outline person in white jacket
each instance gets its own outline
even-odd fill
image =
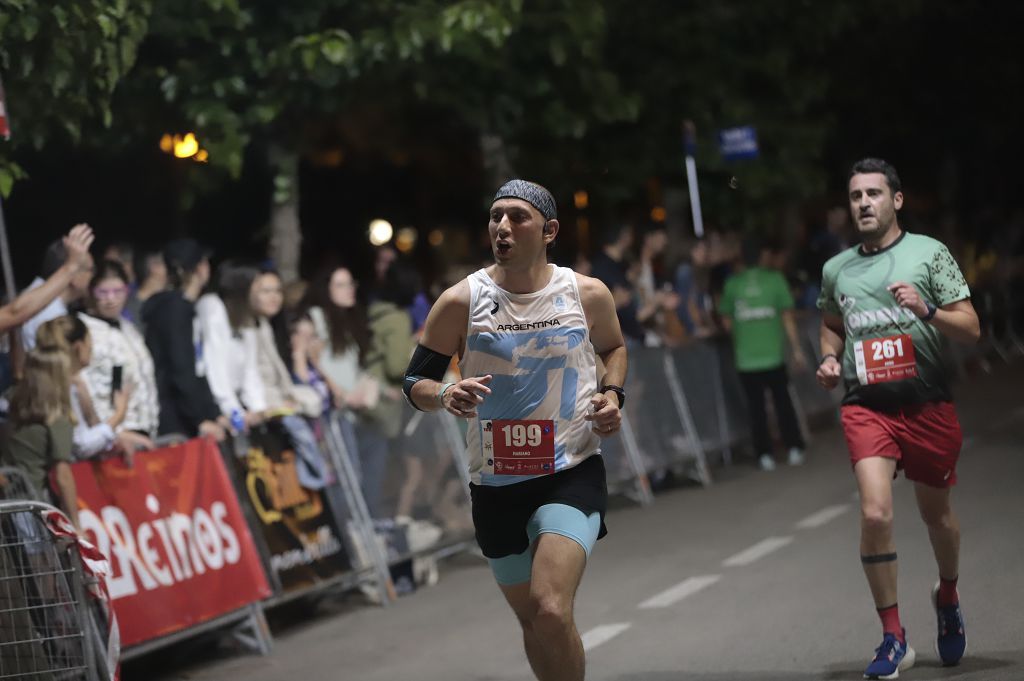
[[[266,394],[257,363],[258,343],[253,315],[249,306],[249,293],[258,271],[254,268],[226,263],[218,271],[217,292],[204,295],[197,300],[196,309],[207,379],[214,397],[223,415],[229,418],[236,414],[241,414],[247,428],[264,421],[267,409]]]

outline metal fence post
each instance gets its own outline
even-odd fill
[[[728,466],[732,464],[733,457],[729,418],[726,404],[723,377],[721,352],[717,344],[713,341],[702,341],[714,352],[714,360],[711,364],[712,376],[712,388],[713,400],[719,435],[723,464]]]
[[[327,448],[341,485],[360,539],[365,547],[378,578],[378,590],[381,604],[386,605],[398,598],[389,572],[387,557],[380,545],[373,524],[373,520],[359,485],[348,451],[336,420],[344,415],[331,413],[326,419]]]
[[[697,433],[696,429],[685,394],[680,381],[675,361],[671,351],[664,351],[663,356],[664,368],[671,396],[681,423],[686,431],[686,435],[696,460],[698,478],[702,485],[709,486],[712,481],[704,450]],[[716,385],[720,385],[720,381],[716,381]],[[721,425],[721,414],[719,418]]]
[[[654,499],[649,480],[631,423],[626,414],[622,413],[621,434],[623,442],[623,448],[630,466],[634,473],[637,498],[641,505],[649,505],[653,503]]]

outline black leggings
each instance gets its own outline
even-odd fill
[[[788,376],[784,365],[774,369],[738,373],[748,401],[753,441],[758,456],[772,453],[773,447],[768,427],[765,394],[766,389],[771,392],[780,432],[786,448],[804,448],[804,442],[795,411],[788,389]]]

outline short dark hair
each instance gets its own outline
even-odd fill
[[[150,275],[150,260],[163,257],[161,251],[136,251],[133,257],[133,267],[137,281],[140,285],[146,281]]]
[[[94,274],[89,284],[90,291],[97,286],[100,281],[109,278],[120,278],[126,285],[131,283],[124,266],[119,261],[107,259],[102,261],[96,269]]]
[[[887,183],[893,195],[898,192],[902,192],[902,184],[895,168],[889,163],[882,159],[869,157],[860,160],[853,164],[849,174],[848,180],[858,174],[866,174],[879,173],[884,175]]]
[[[48,279],[52,276],[62,267],[66,260],[67,256],[67,252],[62,237],[49,244],[44,254],[41,267],[41,278]]]
[[[602,235],[601,246],[609,246],[618,242],[624,233],[629,232],[635,235],[637,230],[632,223],[626,222],[621,222],[617,223],[613,223],[611,227],[604,231]]]

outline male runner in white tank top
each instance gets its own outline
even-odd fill
[[[573,618],[573,601],[590,552],[604,530],[607,490],[598,439],[619,431],[628,357],[610,291],[600,281],[548,263],[546,253],[559,231],[555,202],[549,191],[532,182],[513,180],[499,188],[490,211],[489,234],[495,262],[445,291],[432,308],[406,378],[405,393],[413,406],[426,412],[444,408],[457,417],[469,419],[467,441],[476,536],[503,593],[520,622],[529,663],[539,681],[583,681],[585,668],[584,649]],[[457,352],[463,379],[456,383],[442,383],[445,368]],[[598,382],[596,356],[601,358],[605,373]]]

